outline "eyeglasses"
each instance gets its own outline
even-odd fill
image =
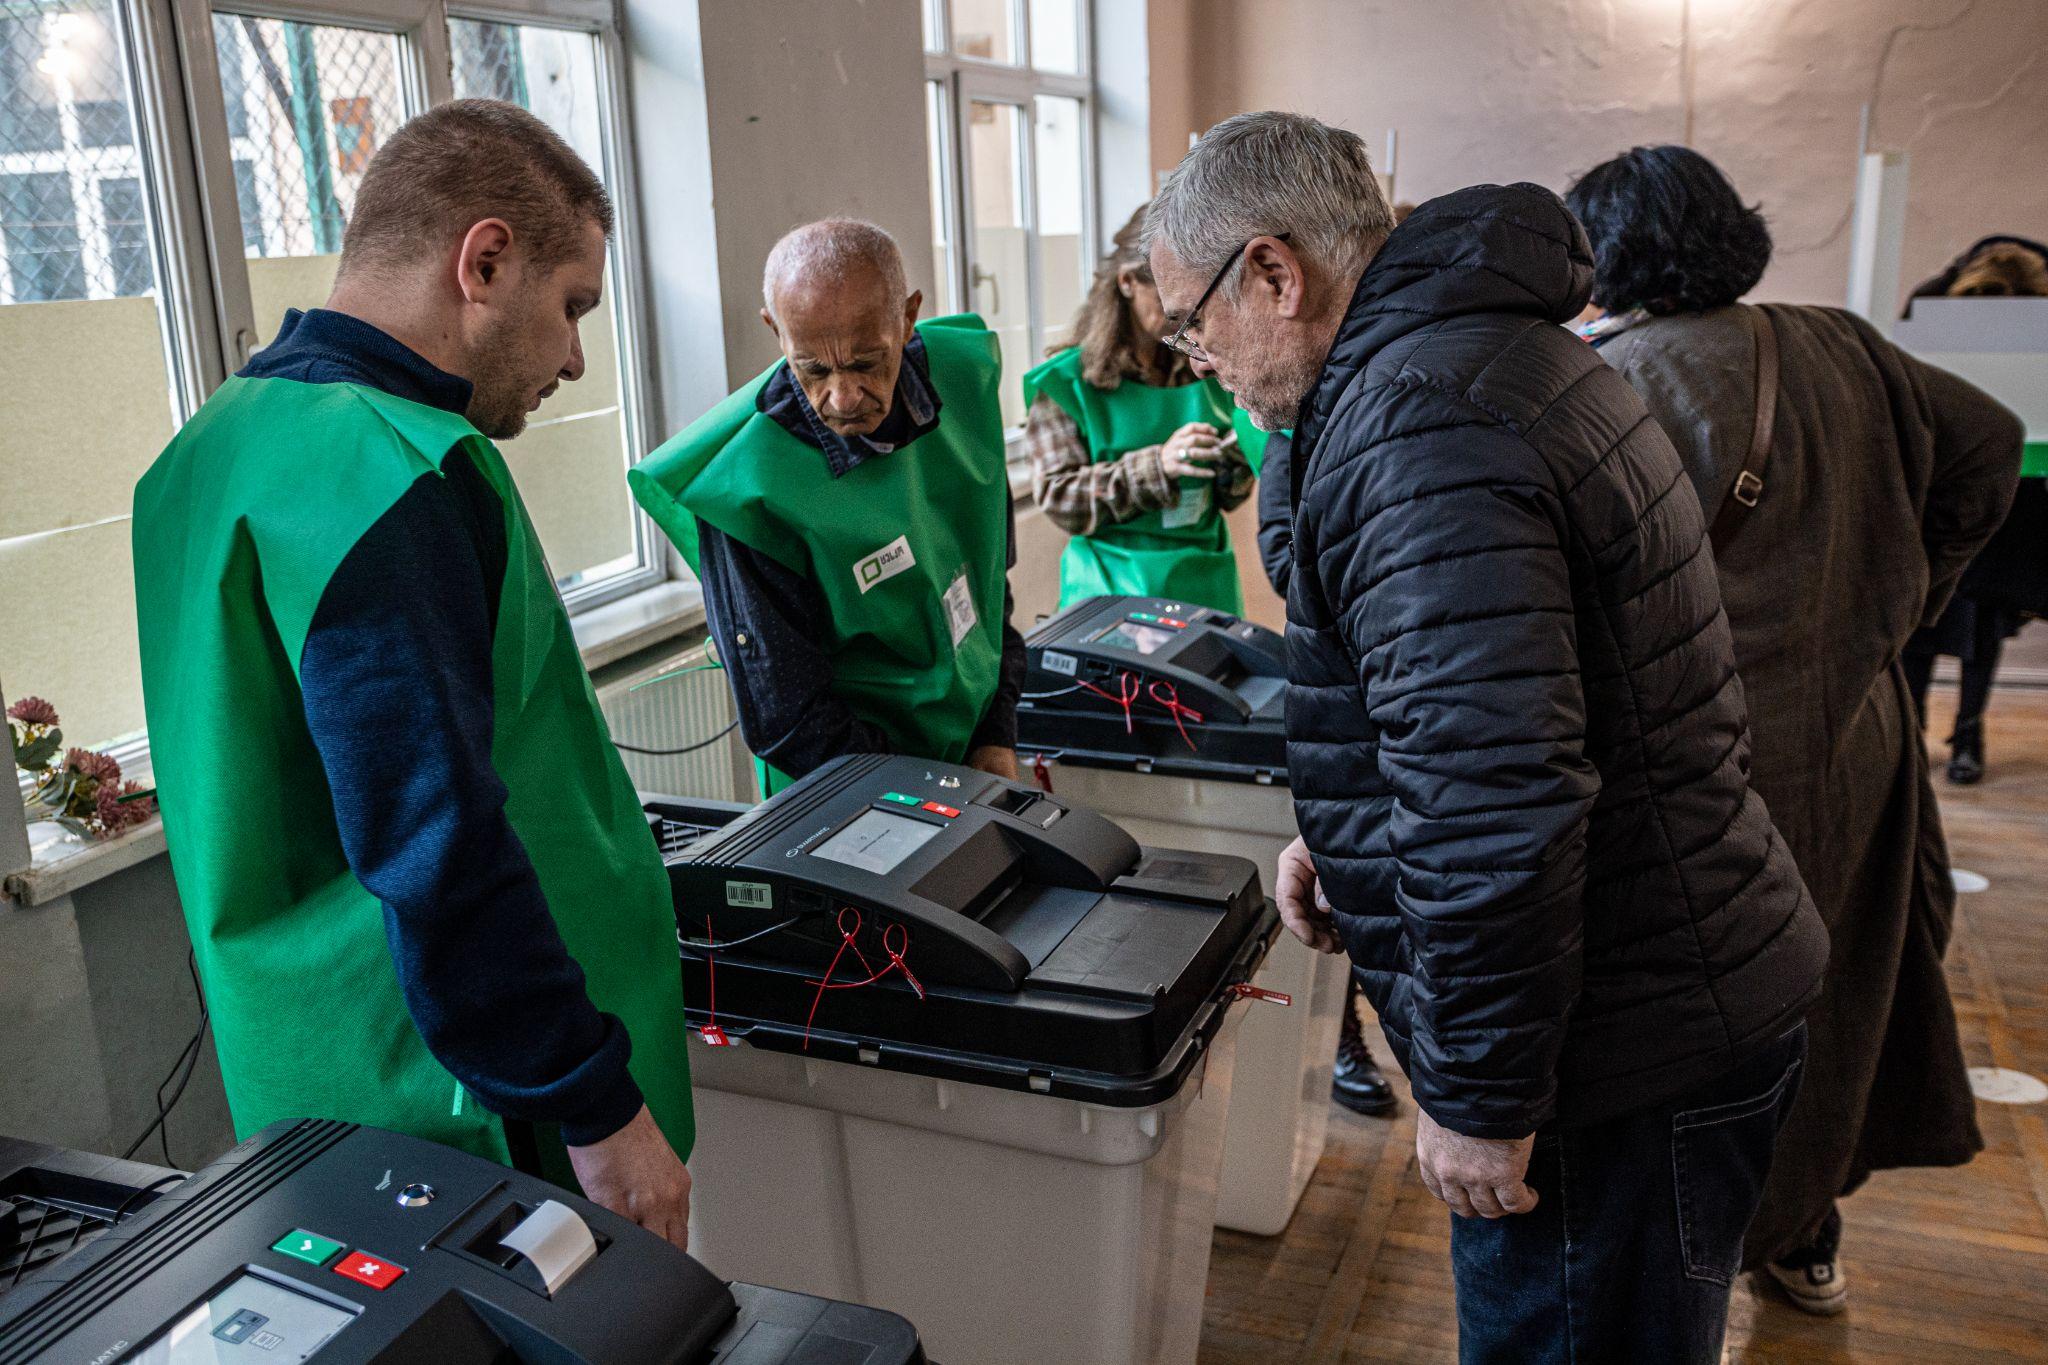
[[[1199,324],[1201,310],[1224,282],[1230,272],[1244,257],[1246,251],[1259,237],[1250,238],[1230,256],[1217,272],[1176,331],[1160,339],[1169,349],[1194,360],[1209,364],[1210,357],[1200,344],[1187,337],[1187,332]],[[1291,233],[1283,232],[1276,234],[1259,234],[1284,242],[1289,240]]]

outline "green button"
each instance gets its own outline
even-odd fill
[[[1143,612],[1133,612],[1129,614],[1129,619],[1140,622],[1155,622],[1160,619],[1157,615]]]
[[[883,800],[898,804],[913,806],[918,806],[922,804],[921,798],[896,792],[885,792],[882,796]]]
[[[318,1266],[323,1265],[344,1249],[343,1244],[300,1229],[296,1229],[275,1243],[271,1249],[281,1254]]]

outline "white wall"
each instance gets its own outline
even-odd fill
[[[1562,190],[1574,175],[1637,143],[1686,141],[1720,163],[1748,199],[1761,200],[1779,247],[1761,296],[1839,305],[1847,284],[1849,220],[1861,106],[1874,105],[1874,145],[1912,153],[1912,185],[1904,270],[1906,289],[1986,232],[2048,235],[2048,7],[2040,0],[1365,0],[1151,0],[1155,28],[1184,6],[1191,100],[1158,69],[1177,39],[1154,32],[1154,154],[1170,167],[1191,132],[1243,108],[1299,109],[1360,132],[1378,157],[1388,127],[1400,130],[1399,196],[1419,200],[1477,181],[1533,180]],[[1189,126],[1167,127],[1179,106]]]
[[[917,0],[779,0],[772,4],[718,0],[699,7],[710,151],[710,198],[716,213],[717,251],[728,381],[735,387],[756,375],[779,355],[758,314],[760,269],[776,239],[799,224],[838,214],[870,219],[897,237],[911,286],[934,302],[921,25]],[[643,123],[640,132],[644,176],[658,175],[659,131]]]

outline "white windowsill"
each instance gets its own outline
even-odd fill
[[[586,667],[593,670],[695,629],[706,620],[699,585],[672,581],[577,615],[571,625]],[[62,854],[7,877],[0,890],[22,908],[45,905],[91,883],[166,852],[162,820],[154,819],[114,839],[77,846],[61,846]]]
[[[164,853],[166,845],[161,818],[155,818],[113,839],[76,846],[62,846],[67,852],[7,877],[3,891],[21,907],[31,907],[48,904],[84,886]]]
[[[698,628],[706,619],[701,588],[696,582],[669,581],[572,617],[572,629],[587,669],[594,671],[639,651]]]

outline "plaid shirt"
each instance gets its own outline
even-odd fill
[[[1024,448],[1031,467],[1033,500],[1051,521],[1072,535],[1091,535],[1100,524],[1125,522],[1143,513],[1173,507],[1181,497],[1177,479],[1167,476],[1161,463],[1162,445],[1137,448],[1112,461],[1094,462],[1078,423],[1052,399],[1040,394],[1028,409],[1023,437]],[[1213,466],[1217,472],[1214,493],[1219,511],[1226,512],[1245,502],[1251,493],[1255,476],[1235,447]],[[1193,381],[1184,361],[1177,358],[1171,380],[1175,383]]]

